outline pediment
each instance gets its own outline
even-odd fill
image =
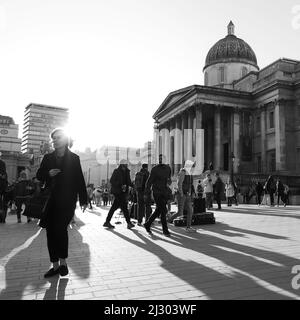
[[[185,88],[184,88],[170,93],[158,109],[153,116],[153,118],[155,118],[157,114],[161,113],[162,111],[166,110],[177,102],[183,98],[192,91],[194,90],[194,86],[189,87]]]

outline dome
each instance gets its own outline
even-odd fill
[[[255,54],[251,47],[243,40],[239,38],[234,35],[234,25],[231,21],[228,27],[228,35],[224,38],[218,41],[209,51],[206,58],[204,70],[209,66],[217,63],[238,62],[249,64],[254,66],[258,68],[257,63],[257,59]]]

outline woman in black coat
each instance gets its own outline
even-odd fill
[[[50,259],[53,266],[44,276],[45,278],[53,276],[57,274],[64,276],[68,274],[68,269],[66,259],[68,256],[68,226],[74,215],[77,200],[79,195],[80,205],[84,213],[88,202],[86,188],[79,157],[68,149],[69,139],[63,129],[58,128],[53,130],[50,136],[53,142],[54,152],[45,155],[37,172],[37,179],[46,183],[46,189],[50,189],[50,197],[46,207],[46,215],[44,221],[42,221],[43,225],[46,229],[47,235],[47,243]]]

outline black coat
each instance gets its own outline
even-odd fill
[[[7,175],[5,162],[0,159],[0,194],[3,194],[7,186]]]
[[[133,185],[130,178],[130,171],[127,167],[125,171],[119,166],[118,168],[114,170],[112,175],[110,179],[111,187],[111,192],[112,194],[117,196],[126,193],[127,195],[128,191],[128,187],[130,186],[132,187]],[[122,191],[122,185],[126,185],[126,189],[124,193],[124,191]]]
[[[46,183],[45,187],[51,190],[51,195],[48,204],[51,208],[54,204],[55,209],[56,208],[65,210],[69,212],[75,210],[78,197],[79,196],[80,205],[87,204],[88,198],[84,179],[80,163],[79,156],[67,149],[64,156],[61,164],[58,164],[55,151],[49,154],[46,154],[43,158],[40,167],[37,172],[36,176],[38,180]],[[49,177],[49,171],[52,169],[61,169],[60,173],[54,177]]]

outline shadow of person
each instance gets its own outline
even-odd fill
[[[45,240],[45,235],[42,229],[37,229],[36,226],[31,225],[26,227],[31,230],[32,236],[30,237],[19,246],[15,247],[7,256],[6,262],[4,266],[4,271],[2,283],[4,284],[3,289],[0,293],[0,300],[21,300],[23,297],[25,289],[27,294],[34,295],[34,293],[40,290],[44,285],[45,281],[40,274],[40,268],[47,263],[46,260],[46,256],[41,251],[42,245]]]
[[[250,206],[246,208],[236,207],[234,209],[230,208],[222,208],[222,211],[217,213],[223,214],[221,213],[223,212],[227,212],[235,214],[244,214],[251,215],[266,216],[283,217],[287,218],[287,217],[296,219],[300,219],[300,215],[297,211],[297,208],[289,208],[285,207],[283,210],[287,213],[282,213],[282,210],[278,211],[278,208],[274,207],[268,207],[258,206],[260,207],[253,205],[255,206],[251,207]]]
[[[238,298],[242,291],[247,290],[244,288],[255,290],[255,295],[270,299],[285,299],[291,297],[295,298],[296,294],[292,292],[288,284],[268,278],[262,279],[265,276],[259,271],[271,269],[274,273],[282,271],[282,265],[275,267],[268,262],[261,259],[256,260],[256,256],[263,256],[268,252],[265,250],[261,250],[237,244],[212,236],[197,234],[191,235],[187,238],[183,237],[184,241],[184,249],[181,243],[173,241],[174,248],[170,247],[171,241],[168,241],[168,250],[163,247],[156,241],[154,242],[134,229],[135,235],[143,241],[138,241],[117,232],[113,234],[119,237],[135,246],[152,253],[158,257],[161,261],[161,267],[167,271],[199,291],[195,296],[205,295],[212,299],[231,299]],[[286,257],[279,254],[273,253],[273,260],[279,260],[291,262],[296,265],[297,260]],[[194,251],[194,258],[183,258],[184,254],[183,250],[190,250]],[[212,267],[205,265],[206,261],[212,261]],[[232,247],[236,250],[231,251],[225,250]],[[272,290],[276,284],[279,290]],[[281,292],[285,289],[289,293]],[[243,254],[248,251],[250,254]],[[169,286],[172,287],[172,280]],[[175,248],[180,246],[180,250]]]
[[[287,237],[281,236],[268,233],[265,233],[242,228],[234,227],[231,226],[227,224],[221,222],[217,222],[214,226],[214,227],[209,229],[209,231],[227,236],[234,237],[245,237],[248,235],[253,235],[261,237],[270,239],[285,240],[290,239]],[[201,229],[201,225],[197,226],[193,226],[197,229]]]
[[[67,263],[71,270],[70,271],[71,277],[73,278],[77,277],[85,279],[89,277],[90,273],[90,249],[88,243],[84,242],[84,240],[80,230],[82,228],[84,228],[85,224],[77,215],[76,219],[76,223],[70,226],[68,230],[69,236],[69,256],[67,260]]]
[[[67,278],[60,278],[59,275],[56,276],[47,280],[50,284],[50,286],[46,291],[43,300],[64,300],[65,296],[65,292],[69,279]]]
[[[2,260],[7,258],[15,249],[19,247],[23,244],[37,232],[37,227],[32,224],[23,224],[13,223],[11,224],[8,223],[4,224],[0,224],[0,260],[2,264],[4,264]]]

